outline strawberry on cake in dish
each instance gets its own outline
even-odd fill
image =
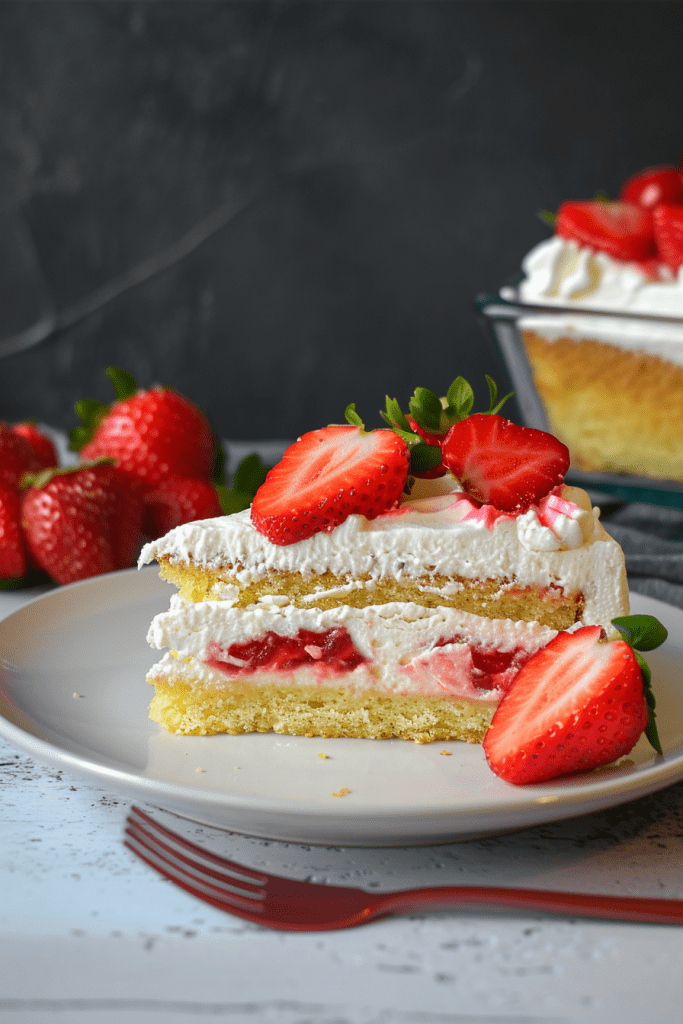
[[[302,735],[481,741],[501,700],[522,668],[562,631],[589,626],[616,638],[611,620],[628,612],[628,596],[622,551],[604,531],[585,492],[562,484],[569,461],[566,447],[546,432],[518,426],[500,416],[493,381],[489,411],[472,415],[472,389],[459,377],[444,400],[418,388],[407,415],[390,399],[384,416],[390,428],[366,431],[351,405],[347,410],[348,424],[308,432],[287,450],[244,512],[181,526],[143,549],[140,564],[158,560],[162,576],[179,587],[168,611],[155,617],[147,638],[152,647],[169,649],[147,677],[155,687],[150,716],[176,734],[269,731]]]
[[[683,182],[680,168],[658,167],[643,172],[626,181],[618,201],[564,202],[557,211],[554,236],[535,247],[522,262],[524,277],[517,289],[503,289],[500,293],[534,305],[563,308],[551,314],[525,312],[518,323],[521,337],[551,430],[569,446],[573,469],[591,472],[607,472],[683,482]]]

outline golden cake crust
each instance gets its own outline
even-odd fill
[[[537,389],[546,409],[551,429],[570,449],[573,465],[578,469],[632,474],[683,481],[683,368],[654,355],[628,350],[596,340],[579,340],[566,336],[550,342],[531,330],[521,331]]]

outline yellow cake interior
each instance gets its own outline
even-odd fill
[[[224,733],[274,732],[292,735],[380,739],[397,738],[423,743],[456,739],[481,743],[495,709],[495,705],[446,697],[391,697],[366,692],[358,694],[344,687],[301,687],[293,690],[277,685],[254,685],[236,680],[222,690],[175,681],[171,686],[166,680],[158,680],[150,708],[150,717],[172,732],[193,735]]]
[[[583,596],[580,592],[565,593],[558,587],[521,586],[506,579],[473,580],[463,577],[444,577],[437,574],[411,579],[407,577],[373,580],[369,577],[343,578],[329,572],[305,577],[298,573],[272,571],[256,583],[244,585],[235,578],[239,567],[225,567],[216,572],[200,566],[174,563],[166,556],[159,561],[161,576],[178,587],[182,597],[193,602],[220,599],[221,586],[234,585],[239,591],[235,607],[245,608],[268,596],[285,597],[297,607],[325,609],[344,606],[359,607],[397,602],[410,602],[427,607],[448,606],[489,618],[509,618],[514,620],[535,621],[555,629],[566,629],[580,620],[584,606]],[[346,589],[351,583],[354,589]]]
[[[546,409],[552,432],[568,446],[574,467],[587,471],[604,471],[683,481],[683,368],[657,356],[630,350],[595,340],[579,340],[566,337],[548,341],[533,331],[523,329],[522,334],[537,389]]]

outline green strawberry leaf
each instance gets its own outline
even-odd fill
[[[396,428],[400,431],[411,433],[410,424],[402,411],[398,402],[396,399],[392,399],[386,396],[386,412],[379,413],[392,430]]]
[[[440,447],[428,444],[422,440],[412,446],[410,450],[410,463],[409,474],[414,475],[428,471],[437,467],[442,463],[442,453]]]
[[[653,616],[642,614],[617,617],[611,621],[619,631],[630,646],[639,651],[649,651],[661,646],[667,638],[668,632],[661,622]]]
[[[106,372],[114,386],[117,401],[122,401],[135,395],[138,390],[137,382],[131,373],[121,368],[107,367]]]
[[[357,426],[364,430],[365,428],[363,421],[356,412],[356,407],[355,403],[349,403],[345,410],[345,418],[350,425]]]
[[[253,496],[264,482],[268,472],[271,467],[263,464],[257,454],[253,453],[245,457],[240,463],[235,472],[233,483],[234,488],[238,491],[243,492],[251,492]]]
[[[441,419],[442,407],[440,399],[429,389],[418,387],[415,391],[414,395],[409,402],[410,413],[417,424],[429,433],[437,433],[441,431]]]
[[[466,418],[470,414],[474,401],[474,393],[471,386],[463,377],[459,376],[452,383],[447,392],[447,408],[444,410],[448,418],[448,428],[454,423]]]
[[[662,754],[662,749],[656,725],[655,716],[656,699],[651,686],[651,671],[639,651],[653,650],[661,645],[666,639],[668,634],[666,628],[653,615],[630,615],[614,618],[612,622],[624,639],[633,650],[643,676],[644,694],[648,708],[648,725],[644,733],[656,753]]]
[[[24,589],[52,582],[49,576],[41,570],[35,570],[22,577],[13,577],[0,579],[0,591],[11,591]]]
[[[91,399],[83,399],[75,403],[75,410],[82,423],[70,431],[70,441],[69,446],[70,450],[78,452],[91,440],[101,421],[110,410],[110,406],[97,400]]]
[[[264,482],[270,467],[263,464],[256,453],[252,453],[244,458],[236,469],[233,482],[233,487],[229,488],[223,484],[216,484],[216,489],[218,494],[222,512],[227,515],[244,510],[250,506],[258,489]]]
[[[538,215],[540,219],[554,230],[556,225],[557,218],[557,214],[551,211],[545,210],[539,210]]]
[[[663,753],[656,725],[655,714],[656,700],[651,685],[651,672],[649,667],[639,652],[634,649],[634,654],[643,674],[644,693],[648,709],[648,724],[645,730],[645,734],[653,749],[659,754]]]
[[[486,380],[489,388],[490,400],[490,406],[487,412],[490,415],[496,415],[502,407],[512,396],[514,392],[510,392],[496,403],[497,395],[497,386],[491,377],[486,374]]]

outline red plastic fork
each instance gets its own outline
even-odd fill
[[[133,806],[127,820],[125,844],[147,863],[187,892],[220,909],[271,928],[290,931],[320,931],[352,927],[392,913],[484,905],[624,921],[669,924],[683,924],[683,901],[657,898],[624,897],[502,887],[446,886],[382,893],[370,893],[360,889],[294,881],[256,871],[204,850],[162,826],[138,808]]]

